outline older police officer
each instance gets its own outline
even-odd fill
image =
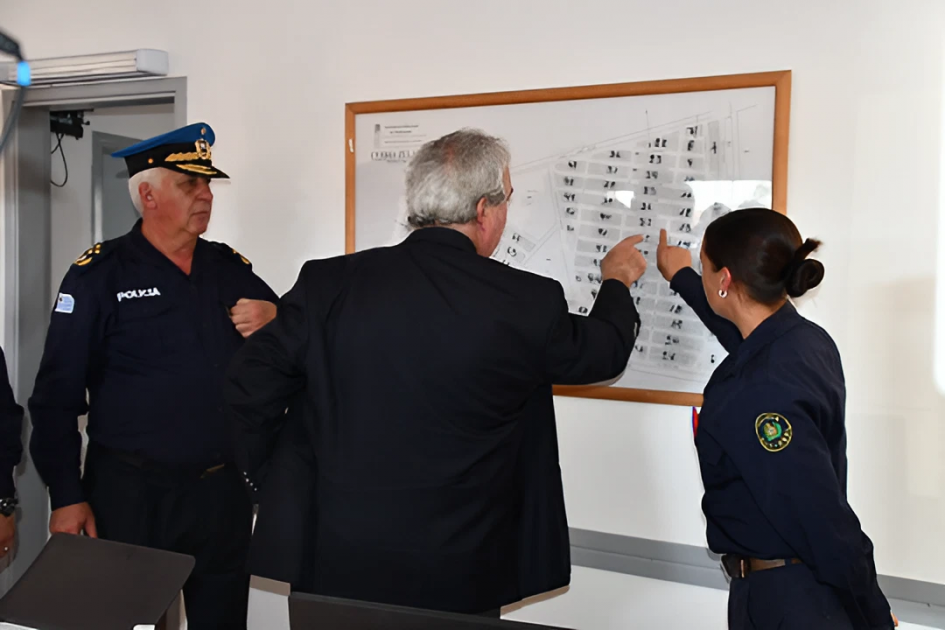
[[[213,165],[211,151],[215,133],[201,122],[143,142],[115,154],[127,160],[130,194],[142,217],[127,235],[93,246],[74,263],[63,280],[49,328],[43,359],[29,404],[34,428],[29,449],[49,490],[52,507],[50,532],[78,533],[194,555],[197,566],[183,590],[190,629],[245,627],[249,579],[243,567],[252,527],[252,507],[225,436],[222,391],[224,369],[245,338],[274,317],[276,294],[253,272],[249,261],[229,246],[200,239],[209,224],[212,208],[211,179],[228,177]],[[89,443],[84,475],[80,477],[81,440],[76,418],[87,411]]]

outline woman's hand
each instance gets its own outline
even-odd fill
[[[680,270],[692,266],[692,259],[691,252],[687,249],[674,246],[669,246],[667,242],[667,234],[665,230],[661,230],[657,252],[657,265],[658,269],[664,278],[670,283],[673,278]]]

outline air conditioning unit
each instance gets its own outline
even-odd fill
[[[168,54],[164,51],[148,49],[131,51],[55,58],[29,60],[32,77],[32,86],[81,83],[124,79],[167,76],[169,68]],[[0,63],[0,82],[16,83],[17,78],[17,64],[12,62]]]

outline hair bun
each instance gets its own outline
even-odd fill
[[[793,298],[800,297],[810,290],[816,287],[822,282],[825,272],[825,268],[821,262],[806,258],[819,247],[820,241],[812,239],[806,239],[802,245],[797,249],[791,262],[788,266],[785,283],[785,287],[789,296]]]

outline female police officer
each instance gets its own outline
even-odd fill
[[[820,262],[807,259],[820,242],[802,239],[794,224],[785,216],[764,208],[731,212],[707,226],[701,253],[703,278],[692,269],[690,251],[667,245],[665,231],[661,232],[657,256],[659,270],[730,353],[707,384],[696,440],[705,492],[703,503],[709,547],[723,556],[723,563],[732,580],[729,601],[729,625],[733,630],[778,628],[792,630],[892,628],[896,621],[877,583],[872,544],[846,500],[846,468],[844,414],[845,388],[839,352],[829,334],[799,315],[787,298],[798,297],[821,282],[825,270]]]

